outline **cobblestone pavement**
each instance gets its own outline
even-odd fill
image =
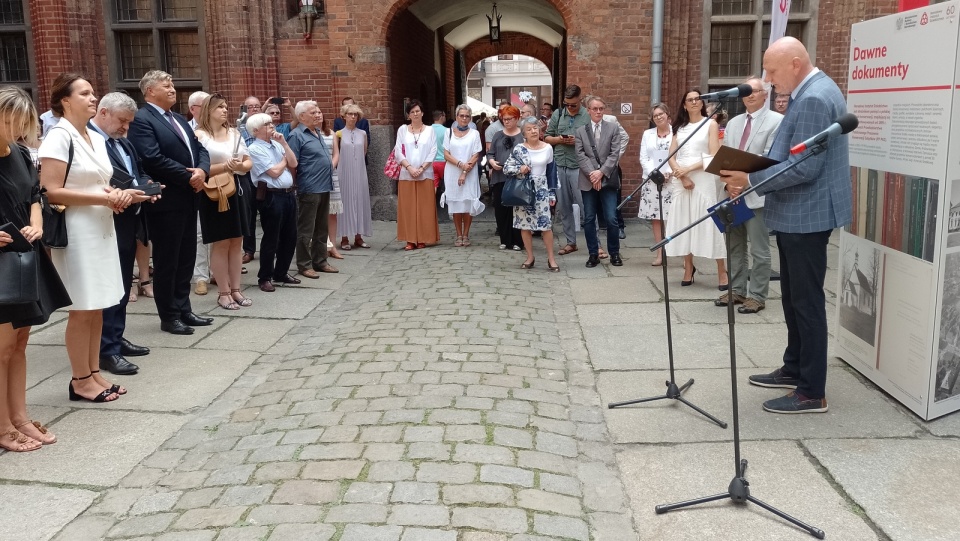
[[[351,541],[466,541],[629,540],[638,538],[611,444],[566,274],[546,273],[544,259],[531,272],[520,272],[521,254],[496,250],[486,224],[477,224],[475,235],[484,241],[467,250],[446,246],[406,253],[388,246],[284,337],[285,354],[264,354],[224,393],[59,533],[57,539],[156,539],[162,541],[318,540]]]

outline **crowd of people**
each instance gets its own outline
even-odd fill
[[[367,157],[371,133],[362,108],[346,97],[331,126],[316,101],[247,98],[237,121],[222,94],[197,92],[189,98],[190,121],[171,110],[178,98],[171,75],[152,69],[139,81],[145,105],[117,91],[98,99],[89,81],[75,73],[60,74],[51,87],[51,113],[34,160],[25,145],[37,144],[41,121],[27,93],[14,88],[0,88],[0,223],[13,227],[0,232],[0,250],[21,237],[33,247],[40,284],[36,298],[0,306],[0,448],[27,452],[55,442],[57,437],[27,415],[25,351],[30,329],[61,307],[69,310],[64,340],[72,371],[67,398],[97,402],[118,401],[128,390],[106,379],[100,370],[123,376],[140,370],[127,359],[151,352],[124,337],[127,304],[139,297],[153,297],[163,332],[185,336],[214,319],[195,314],[189,293],[205,294],[215,284],[219,309],[234,311],[252,307],[253,301],[242,294],[241,275],[255,258],[257,214],[261,230],[257,283],[264,293],[301,280],[289,272],[295,260],[297,275],[310,279],[338,271],[329,261],[352,249],[366,249],[372,226]],[[748,78],[754,92],[743,100],[746,112],[729,120],[723,130],[710,115],[696,88],[683,94],[675,111],[662,102],[650,107],[651,128],[641,134],[639,156],[645,180],[658,168],[665,183],[644,182],[638,217],[652,221],[655,240],[674,235],[726,196],[736,196],[751,184],[774,177],[744,201],[755,217],[732,229],[728,279],[723,240],[711,222],[702,223],[655,254],[653,265],[662,265],[664,256],[681,257],[685,268],[681,286],[695,283],[694,256],[717,260],[719,307],[734,303],[743,314],[764,310],[770,274],[770,229],[777,234],[788,341],[781,369],[749,378],[758,386],[793,389],[789,395],[763,403],[768,412],[797,413],[826,411],[826,324],[823,288],[829,232],[851,219],[845,141],[793,170],[787,167],[790,145],[826,127],[845,110],[837,84],[814,67],[800,41],[784,37],[764,54],[765,80]],[[455,227],[454,247],[470,247],[472,219],[484,211],[478,175],[486,166],[501,248],[526,252],[521,269],[535,268],[534,236],[543,238],[548,271],[559,272],[558,257],[577,252],[577,231],[583,227],[589,269],[607,257],[613,266],[622,266],[623,217],[616,211],[623,191],[620,163],[630,137],[599,96],[583,96],[579,85],[565,87],[562,106],[501,103],[495,121],[477,124],[469,106],[458,105],[448,126],[444,111],[434,111],[428,126],[425,105],[416,99],[406,103],[407,122],[398,129],[392,156],[399,165],[397,238],[408,252],[439,244],[438,207],[447,209]],[[704,169],[722,144],[785,162],[752,175],[728,170],[715,177]],[[41,244],[57,215],[65,223],[66,237],[49,253]],[[527,185],[530,200],[510,207],[502,204],[506,184]],[[769,82],[790,102],[768,106]],[[553,219],[562,221],[562,248],[555,253]],[[281,123],[285,108],[292,119]]]

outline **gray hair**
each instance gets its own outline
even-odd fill
[[[202,105],[204,100],[209,97],[209,93],[202,91],[197,91],[192,93],[188,99],[188,107],[198,106]]]
[[[462,110],[466,110],[471,116],[472,118],[472,109],[466,104],[461,104],[456,107],[454,116],[458,116],[459,112]]]
[[[111,112],[119,112],[124,111],[130,113],[136,113],[138,108],[135,100],[125,93],[119,92],[111,92],[102,97],[98,105],[98,109],[105,109]]]
[[[594,102],[600,102],[604,107],[606,106],[606,102],[601,98],[599,96],[591,95],[592,96],[588,96],[584,102],[584,105],[588,108],[589,108],[591,103]]]
[[[258,113],[249,117],[246,122],[246,129],[251,133],[255,132],[267,124],[271,124],[273,121],[270,115],[265,113]]]
[[[523,119],[519,121],[518,126],[522,133],[526,126],[536,126],[539,130],[539,120],[535,117],[531,116]]]
[[[536,106],[529,103],[522,105],[521,110],[525,110],[533,116],[535,116],[537,111]]]
[[[318,107],[317,102],[312,100],[305,100],[297,102],[295,109],[295,115],[298,116],[306,112],[309,107]]]
[[[671,117],[671,111],[669,107],[666,103],[662,102],[657,102],[651,105],[650,111],[651,119],[655,114],[655,110],[659,109],[669,117]]]
[[[142,78],[138,84],[142,94],[146,95],[147,91],[154,86],[165,82],[172,81],[172,77],[169,73],[159,70],[149,70]]]

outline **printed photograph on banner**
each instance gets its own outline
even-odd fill
[[[960,247],[960,179],[956,179],[950,182],[950,204],[947,213],[947,239],[946,244],[948,252],[954,251]]]
[[[934,262],[939,204],[939,181],[937,180],[861,167],[851,167],[851,174],[853,194],[853,221],[844,229],[849,233],[892,249],[930,262]],[[960,235],[956,240],[960,246]]]
[[[839,323],[842,328],[872,347],[876,345],[877,316],[879,308],[879,287],[882,281],[882,253],[871,244],[864,242],[851,242],[846,245],[841,256],[841,276],[838,302],[839,314]]]
[[[941,312],[939,342],[934,398],[936,403],[960,394],[960,329],[960,252],[946,255],[944,282],[942,296],[943,302]]]

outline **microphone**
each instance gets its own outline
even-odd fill
[[[853,113],[846,113],[839,118],[825,130],[801,143],[796,145],[790,149],[790,154],[797,154],[802,152],[813,146],[821,144],[830,139],[839,135],[846,134],[856,129],[858,125],[858,119]]]
[[[748,96],[753,93],[753,87],[749,84],[745,83],[739,85],[736,87],[721,91],[699,95],[702,101],[718,101],[729,98],[740,98]]]

